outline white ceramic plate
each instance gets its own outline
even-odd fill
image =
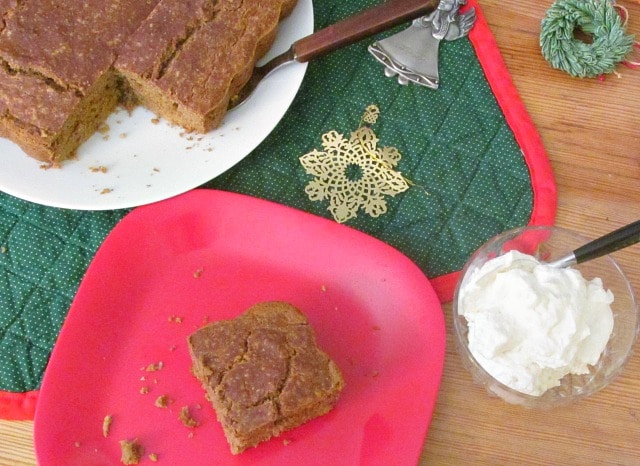
[[[133,207],[165,199],[192,189],[218,176],[246,157],[271,132],[287,111],[301,84],[306,70],[306,64],[291,63],[268,76],[245,104],[229,112],[220,127],[205,135],[187,134],[179,127],[162,120],[155,125],[152,121],[156,115],[143,108],[138,108],[130,114],[121,108],[106,120],[110,130],[104,134],[97,133],[80,147],[77,159],[65,162],[60,169],[42,169],[42,163],[28,156],[15,144],[8,140],[0,138],[0,155],[2,162],[0,173],[0,190],[23,199],[48,206],[85,210],[103,210]],[[311,0],[300,0],[290,16],[282,22],[275,42],[264,61],[286,50],[296,40],[313,32],[313,9]]]

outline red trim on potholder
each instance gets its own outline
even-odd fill
[[[485,17],[475,0],[469,0],[467,8],[475,7],[477,20],[469,34],[469,38],[474,47],[479,62],[485,74],[488,83],[522,152],[530,173],[533,196],[533,207],[529,225],[554,225],[557,208],[557,189],[553,172],[540,136],[522,101],[507,69]],[[460,271],[436,277],[430,280],[442,302],[452,301]]]
[[[11,420],[33,420],[34,417],[36,404],[39,391],[37,390],[23,393],[0,391],[0,419]]]
[[[477,19],[469,37],[488,82],[511,130],[522,151],[530,173],[533,195],[533,207],[529,225],[550,225],[554,223],[557,207],[557,190],[552,169],[540,137],[514,85],[486,20],[476,0],[469,0],[466,8],[475,8]],[[19,420],[28,420],[33,419],[38,390],[22,393],[0,392],[0,419]],[[460,272],[454,272],[431,279],[430,280],[441,302],[451,302]]]

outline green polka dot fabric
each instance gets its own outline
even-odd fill
[[[536,221],[547,221],[553,217],[553,181],[549,181],[547,215],[533,219],[541,205],[532,178],[531,162],[522,147],[529,139],[516,136],[495,96],[496,88],[487,76],[487,68],[479,63],[476,47],[469,38],[440,43],[440,87],[437,91],[414,85],[404,86],[384,76],[383,67],[366,51],[373,38],[336,52],[311,63],[299,93],[286,115],[270,136],[240,164],[203,186],[257,196],[329,218],[328,203],[310,201],[303,190],[312,177],[307,175],[298,158],[315,149],[322,150],[321,135],[332,130],[347,136],[357,128],[368,105],[376,104],[382,112],[372,128],[379,139],[379,146],[396,147],[403,156],[396,168],[416,185],[388,200],[388,213],[374,219],[362,212],[345,224],[389,243],[411,258],[432,281],[457,273],[474,250],[488,238],[507,229]],[[43,207],[0,193],[0,418],[20,409],[3,403],[11,394],[37,393],[49,357],[81,279],[104,238],[128,211],[84,212]],[[377,2],[369,0],[314,0],[315,26],[317,30]],[[494,46],[484,44],[487,51],[498,53]],[[400,31],[400,27],[376,38]],[[468,0],[479,11],[475,0]],[[498,83],[498,90],[509,86]]]

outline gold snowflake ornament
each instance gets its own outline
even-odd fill
[[[366,109],[359,127],[348,139],[336,131],[330,131],[322,136],[323,151],[314,150],[300,157],[300,161],[307,173],[316,177],[306,185],[305,191],[312,201],[330,200],[328,208],[337,222],[342,223],[356,216],[360,209],[372,217],[377,217],[387,212],[387,202],[384,196],[393,196],[407,190],[411,183],[395,169],[402,156],[395,147],[378,147],[379,140],[373,131],[362,123],[374,124],[380,112],[377,106],[371,105]]]

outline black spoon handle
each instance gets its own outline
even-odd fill
[[[594,259],[634,244],[640,242],[640,220],[639,220],[603,236],[580,247],[574,251],[575,261],[579,263]]]

